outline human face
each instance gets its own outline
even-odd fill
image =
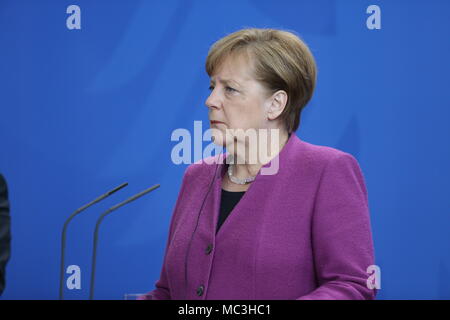
[[[268,128],[267,111],[268,105],[267,92],[263,85],[252,77],[251,70],[248,62],[243,56],[227,57],[220,65],[210,79],[210,88],[211,92],[205,103],[209,110],[208,112],[211,128],[219,130],[221,134],[217,134],[212,131],[215,144],[223,146],[230,145],[233,141],[227,141],[226,130],[229,129],[244,129],[242,130],[253,129]],[[245,144],[245,140],[236,142]],[[210,121],[221,121],[218,123],[213,123]]]

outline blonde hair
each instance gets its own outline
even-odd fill
[[[262,83],[271,95],[279,90],[284,90],[288,96],[287,104],[280,117],[289,133],[296,131],[299,126],[301,112],[311,98],[315,87],[317,70],[314,58],[307,45],[294,32],[290,31],[271,29],[247,28],[232,33],[214,43],[209,50],[205,65],[207,74],[211,77],[218,66],[225,58],[234,54],[243,54],[252,64],[254,78]]]

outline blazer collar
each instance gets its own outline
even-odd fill
[[[282,170],[288,163],[287,158],[292,152],[294,148],[297,143],[301,142],[301,141],[294,132],[290,134],[288,139],[286,143],[277,155],[267,163],[262,166],[262,168],[268,168],[272,166],[274,162],[278,160],[278,167],[279,165],[278,171]],[[220,153],[218,162],[220,167],[218,171],[221,175],[215,178],[223,177],[228,167],[226,160],[229,155],[229,152],[225,152],[221,154]],[[261,170],[257,173],[257,177],[264,177],[264,175],[261,175]]]

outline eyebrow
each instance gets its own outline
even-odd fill
[[[223,83],[226,84],[233,83],[239,86],[241,85],[236,81],[232,79],[221,79],[223,80],[218,80],[218,81]],[[210,78],[210,83],[215,82],[215,80],[211,79]]]

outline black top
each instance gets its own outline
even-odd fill
[[[221,200],[220,209],[220,213],[217,227],[216,232],[216,234],[223,223],[235,206],[239,201],[243,195],[244,195],[245,191],[237,192],[225,191],[227,190],[222,189]]]

